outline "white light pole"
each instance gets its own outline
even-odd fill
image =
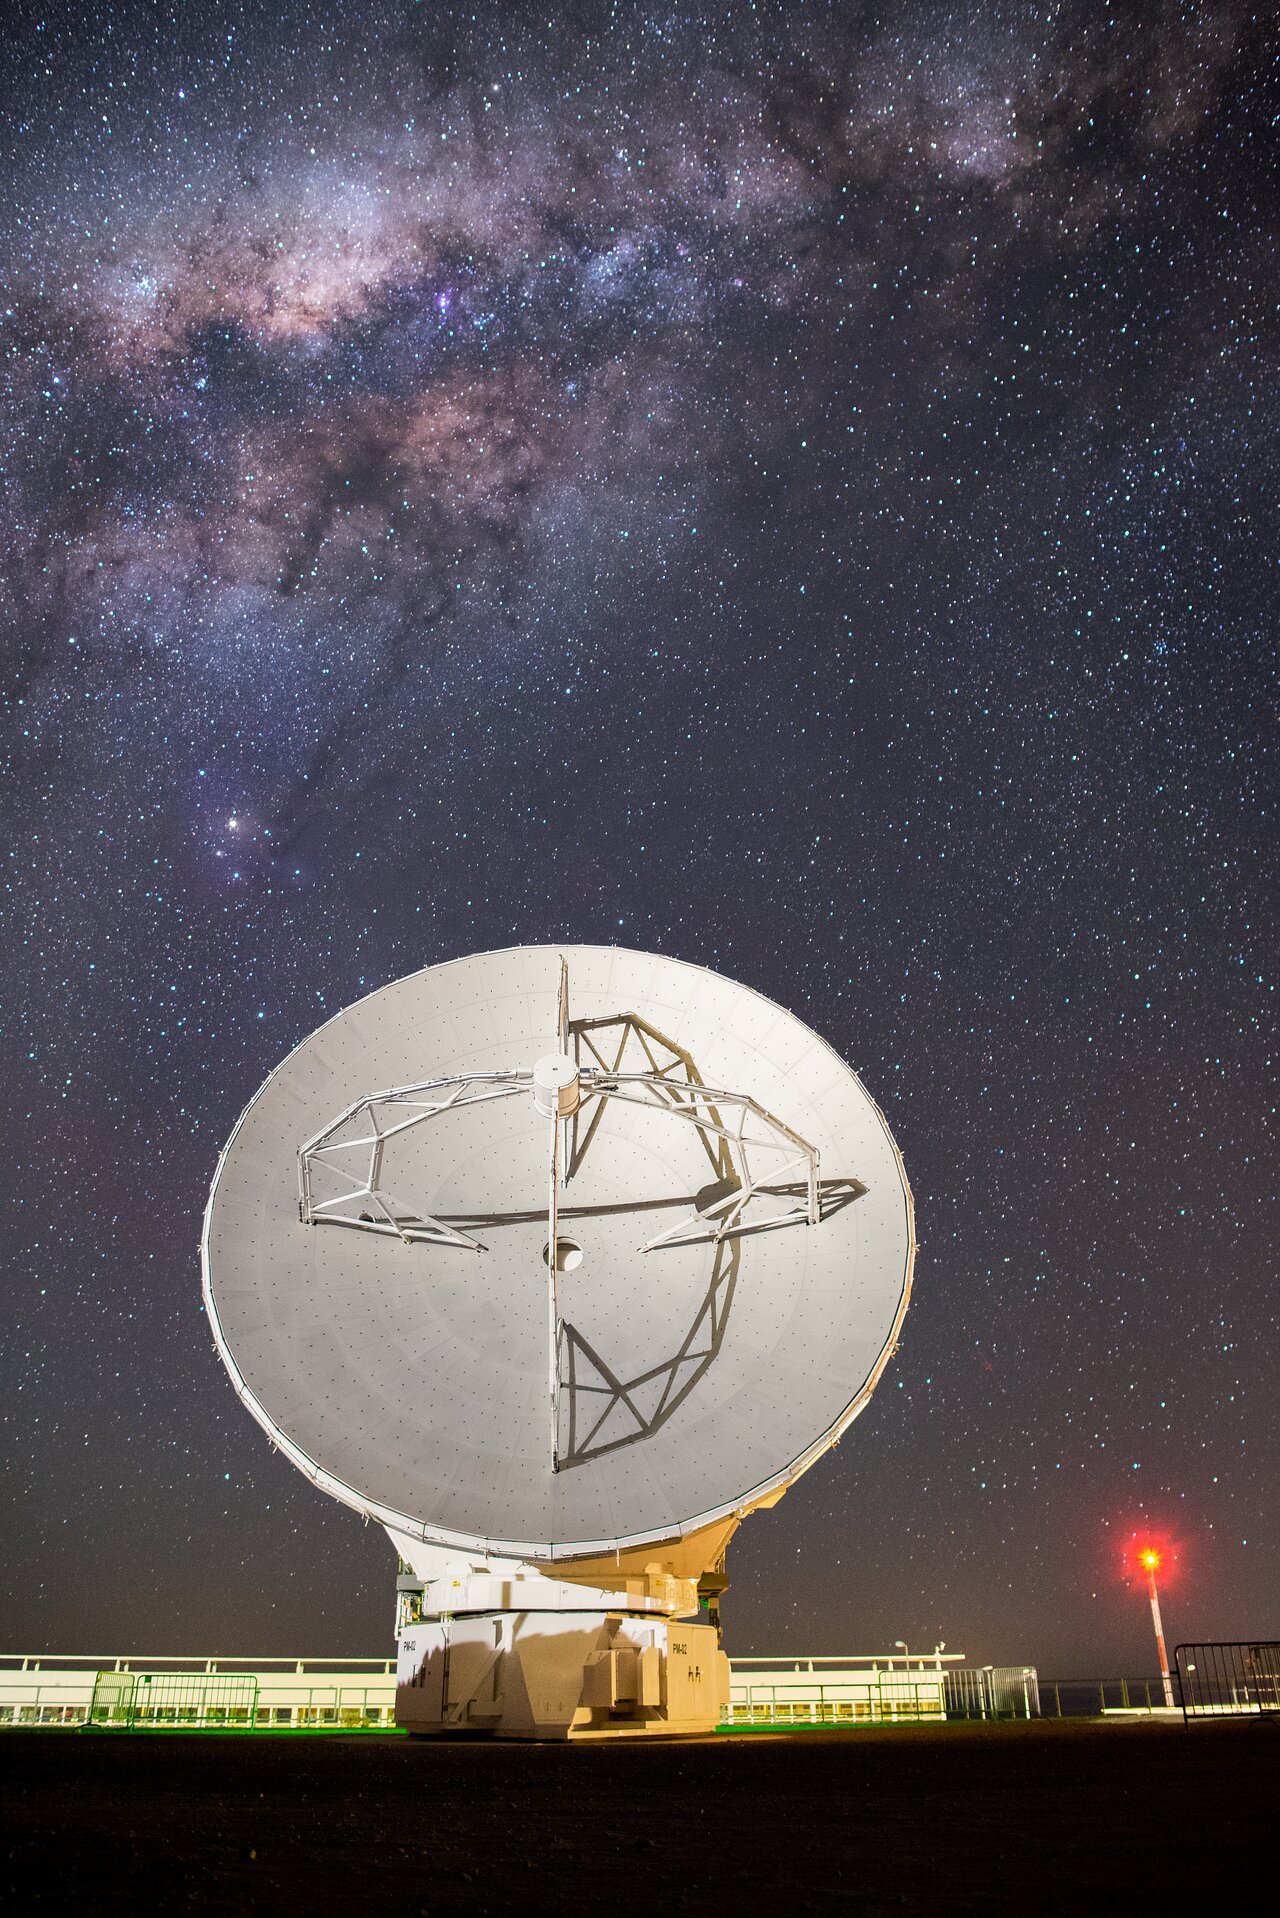
[[[1169,1708],[1173,1708],[1175,1702],[1168,1662],[1157,1590],[1155,1572],[1160,1563],[1160,1554],[1149,1546],[1140,1553],[1140,1561],[1147,1573],[1150,1605],[1158,1652],[1165,1704]]]
[[[906,1642],[902,1640],[895,1640],[895,1648],[903,1652],[904,1677],[909,1677],[909,1652]],[[898,1703],[900,1704],[906,1699],[905,1688],[900,1691],[895,1687],[898,1697]]]

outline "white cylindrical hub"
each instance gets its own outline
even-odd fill
[[[544,1056],[535,1065],[533,1071],[533,1097],[538,1110],[547,1118],[568,1118],[577,1110],[580,1098],[580,1086],[578,1068],[574,1060],[566,1054],[556,1053]]]

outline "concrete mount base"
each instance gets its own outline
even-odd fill
[[[403,1629],[398,1640],[396,1711],[398,1724],[412,1733],[443,1736],[463,1733],[513,1739],[550,1740],[710,1733],[728,1712],[729,1666],[712,1627],[646,1614],[576,1610],[572,1611],[493,1611],[424,1619]]]

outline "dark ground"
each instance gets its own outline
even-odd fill
[[[0,1733],[1,1895],[13,1909],[351,1912],[366,1907],[407,1913],[468,1911],[645,1912],[739,1909],[981,1911],[1017,1905],[1038,1912],[1236,1910],[1245,1899],[1271,1909],[1277,1880],[1277,1787],[1280,1783],[1280,1723],[1200,1724],[1053,1722],[739,1737],[643,1747],[531,1747],[433,1743],[388,1737],[16,1732]]]

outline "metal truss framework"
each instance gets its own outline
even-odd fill
[[[548,1379],[554,1467],[580,1462],[656,1431],[691,1392],[720,1349],[741,1256],[736,1242],[747,1234],[822,1221],[818,1151],[748,1093],[704,1084],[689,1053],[635,1013],[570,1021],[567,971],[562,964],[554,1064],[562,1073],[551,1096],[547,1191]],[[677,1353],[630,1380],[620,1380],[582,1334],[559,1314],[561,1192],[580,1170],[613,1102],[656,1112],[692,1128],[707,1156],[713,1179],[694,1198],[693,1208],[640,1246],[645,1253],[709,1243],[715,1247],[711,1284]],[[447,1077],[371,1093],[353,1102],[299,1149],[299,1214],[306,1225],[339,1225],[399,1239],[484,1252],[485,1244],[457,1224],[405,1203],[387,1183],[388,1151],[403,1134],[477,1105],[531,1094],[543,1113],[548,1093],[532,1069],[515,1068]],[[562,1452],[561,1389],[568,1391],[568,1417]]]
[[[646,1251],[801,1223],[821,1222],[817,1151],[748,1094],[708,1087],[687,1076],[676,1080],[670,1063],[647,1073],[582,1067],[579,1108],[565,1124],[571,1136],[560,1183],[566,1186],[580,1169],[610,1101],[655,1109],[694,1127],[716,1176],[691,1213],[644,1243]],[[469,1107],[530,1092],[532,1072],[516,1070],[451,1077],[365,1095],[347,1108],[302,1147],[299,1154],[299,1209],[304,1223],[345,1225],[411,1242],[430,1242],[482,1251],[483,1243],[454,1225],[405,1204],[384,1182],[387,1148],[405,1132]],[[646,1040],[657,1036],[628,1014],[617,1055],[621,1058],[629,1034],[641,1029]],[[769,1211],[750,1213],[756,1201],[776,1201]],[[320,1197],[322,1182],[338,1188]],[[762,1166],[760,1154],[774,1155]]]
[[[398,1237],[407,1244],[418,1240],[484,1251],[483,1243],[442,1220],[405,1206],[382,1182],[387,1147],[399,1136],[445,1114],[530,1090],[532,1073],[516,1071],[456,1076],[378,1092],[356,1100],[299,1150],[299,1212],[306,1224],[332,1223]],[[338,1186],[328,1197],[317,1197],[319,1180]]]
[[[690,1053],[633,1012],[575,1023],[570,1027],[585,1095],[571,1122],[566,1179],[579,1168],[602,1121],[609,1100],[655,1106],[694,1125],[715,1176],[713,1184],[701,1194],[693,1215],[652,1238],[643,1249],[721,1239],[727,1232],[757,1231],[791,1223],[820,1223],[819,1157],[816,1149],[748,1094],[705,1086]],[[782,1182],[799,1175],[803,1182],[803,1198],[770,1213],[747,1216],[754,1200],[790,1196]],[[584,1127],[580,1122],[590,1088],[593,1109]],[[623,1071],[629,1052],[642,1070]],[[758,1155],[763,1152],[778,1155],[763,1166]]]

